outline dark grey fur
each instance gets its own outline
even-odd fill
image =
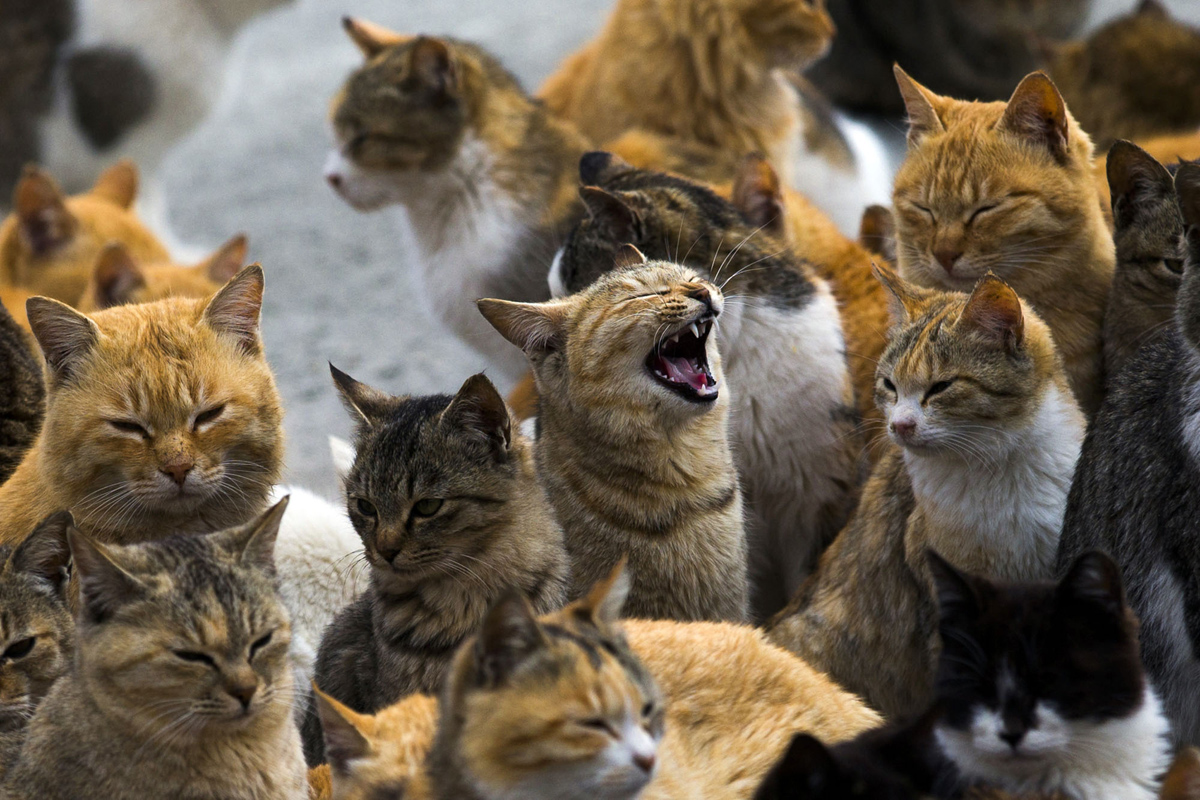
[[[66,63],[66,78],[71,94],[72,108],[76,122],[91,144],[100,152],[114,147],[129,130],[150,115],[156,104],[156,79],[134,52],[118,47],[99,46],[78,51],[72,54]]]
[[[0,484],[12,474],[36,439],[44,414],[45,390],[41,360],[33,350],[31,338],[15,321],[5,308],[0,305]]]

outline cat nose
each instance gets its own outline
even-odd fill
[[[634,764],[643,771],[648,774],[652,772],[657,759],[653,753],[635,753],[632,758]]]
[[[328,172],[325,176],[327,181],[331,187],[337,190],[341,189],[343,179],[341,174],[337,172]]]
[[[708,288],[703,286],[700,286],[693,289],[688,292],[688,297],[699,301],[705,305],[708,312],[711,313],[714,307],[712,296]]]
[[[1023,729],[1004,727],[999,734],[999,738],[1015,750],[1026,735]]]
[[[951,246],[940,246],[934,250],[934,256],[938,262],[948,274],[952,275],[954,267],[962,255],[961,249]]]
[[[400,552],[400,548],[396,547],[397,548],[376,548],[379,555],[389,563],[393,562],[396,557]]]
[[[257,690],[257,681],[253,682],[238,683],[227,687],[226,690],[230,696],[239,701],[244,711],[248,709]]]
[[[914,434],[917,426],[915,420],[907,419],[901,419],[899,420],[893,420],[890,424],[891,430],[899,437],[903,439],[908,439]]]
[[[175,459],[161,466],[160,470],[169,477],[173,479],[176,484],[182,487],[188,475],[194,466],[194,460],[188,457],[184,456]]]

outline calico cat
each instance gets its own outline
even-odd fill
[[[456,647],[478,629],[487,609],[509,588],[518,587],[542,613],[560,607],[566,600],[570,572],[562,532],[538,480],[531,444],[514,429],[502,397],[484,375],[470,377],[455,396],[391,397],[332,369],[335,384],[358,427],[355,462],[345,481],[348,511],[371,566],[369,589],[338,614],[322,639],[316,664],[315,682],[330,696],[358,712],[375,712],[412,693],[438,690]],[[321,732],[311,716],[304,728],[309,764],[320,763]]]
[[[1113,242],[1100,207],[1091,175],[1092,144],[1069,112],[1053,83],[1042,72],[1026,76],[1007,103],[964,102],[933,94],[897,68],[896,75],[909,112],[908,154],[896,177],[894,198],[899,272],[907,280],[929,287],[965,291],[990,270],[1006,281],[1039,313],[1051,330],[1080,405],[1089,416],[1098,408],[1103,388],[1102,322],[1115,261]]]
[[[1167,134],[1191,132],[1200,127],[1200,29],[1173,18],[1161,0],[1142,0],[1131,13],[1113,19],[1080,40],[1045,45],[1045,65],[1083,129],[1091,135],[1098,148],[1105,149],[1117,139],[1137,140]]]
[[[1104,320],[1105,377],[1110,384],[1142,345],[1171,325],[1174,315],[1175,299],[1182,277],[1182,264],[1185,247],[1183,237],[1184,227],[1175,193],[1173,172],[1179,165],[1164,166],[1132,142],[1118,141],[1112,147],[1107,156],[1107,182],[1111,192],[1117,262]]]
[[[29,318],[46,360],[48,391],[45,420],[36,442],[0,492],[0,540],[11,543],[22,539],[38,520],[58,509],[72,510],[80,529],[105,542],[128,543],[176,532],[205,532],[245,521],[261,510],[282,466],[281,406],[257,329],[264,286],[261,267],[247,267],[209,300],[174,298],[136,306],[124,306],[85,316],[56,301],[38,297],[29,301]]]
[[[326,162],[325,177],[344,200],[361,212],[396,204],[405,206],[418,247],[418,277],[436,315],[465,343],[483,353],[507,378],[516,379],[525,370],[524,360],[488,329],[469,302],[484,296],[523,301],[547,300],[545,276],[555,245],[584,211],[576,195],[576,164],[587,147],[580,133],[527,96],[515,78],[492,56],[476,46],[451,39],[401,36],[348,17],[343,23],[366,59],[334,99],[331,119],[337,144]]]
[[[1200,664],[1195,653],[1200,641],[1200,596],[1192,576],[1200,565],[1195,523],[1200,508],[1194,488],[1200,478],[1200,435],[1197,431],[1197,377],[1200,373],[1200,194],[1200,165],[1185,163],[1175,175],[1175,190],[1185,227],[1186,254],[1173,324],[1141,349],[1114,380],[1108,398],[1089,431],[1067,507],[1058,562],[1061,571],[1086,549],[1101,548],[1113,555],[1124,573],[1131,607],[1141,621],[1143,658],[1150,679],[1159,690],[1178,743],[1200,743],[1200,710],[1195,701],[1200,688]]]
[[[305,770],[292,710],[293,685],[288,655],[289,620],[276,592],[273,547],[286,501],[245,526],[199,536],[174,536],[154,542],[127,546],[102,545],[74,531],[68,534],[80,588],[78,654],[72,670],[57,682],[34,716],[19,760],[7,775],[5,797],[73,800],[82,797],[137,798],[158,797],[298,800],[306,796]]]
[[[565,534],[576,594],[605,576],[621,558],[628,556],[633,585],[626,612],[635,617],[682,620],[744,620],[747,614],[748,588],[741,494],[728,433],[729,400],[724,389],[721,362],[712,334],[726,304],[722,292],[690,268],[663,262],[648,262],[632,245],[620,253],[621,265],[573,296],[540,304],[485,299],[478,302],[481,313],[503,337],[523,350],[532,366],[540,400],[536,458],[539,477]]]
[[[724,287],[731,297],[721,318],[722,356],[731,388],[731,436],[748,502],[758,522],[752,526],[751,565],[755,613],[762,618],[783,607],[852,510],[859,474],[860,441],[856,437],[853,398],[836,298],[814,268],[706,188],[667,174],[635,169],[614,156],[600,152],[587,155],[581,163],[582,195],[591,215],[573,229],[554,261],[550,279],[555,296],[584,290],[612,267],[622,245],[630,242],[654,259],[681,261],[690,271]]]
[[[4,307],[0,307],[0,484],[4,483],[16,469],[36,439],[44,411],[45,391],[40,360],[34,352],[32,339]]]
[[[969,296],[921,289],[880,268],[879,277],[894,298],[897,323],[878,369],[877,400],[886,413],[891,446],[873,470],[856,514],[822,557],[815,574],[768,627],[768,635],[895,720],[925,711],[932,696],[935,611],[922,554],[925,547],[935,547],[959,566],[1002,579],[1041,579],[1051,574],[1067,496],[1084,431],[1084,419],[1072,397],[1048,329],[1005,283],[988,274]]]

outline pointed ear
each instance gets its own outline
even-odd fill
[[[73,239],[78,226],[76,219],[66,207],[64,195],[51,177],[36,167],[28,166],[25,170],[14,191],[13,205],[18,221],[18,231],[22,242],[35,255],[44,255],[65,245]]]
[[[1119,566],[1105,553],[1098,551],[1091,551],[1082,554],[1076,559],[1067,573],[1060,583],[1058,589],[1059,597],[1065,600],[1096,605],[1113,614],[1121,614],[1125,608],[1125,593]]]
[[[619,242],[635,242],[640,240],[641,221],[636,211],[619,196],[596,186],[585,185],[580,188],[580,195],[592,222],[602,230],[610,241]]]
[[[637,247],[632,244],[626,243],[620,247],[615,255],[614,260],[615,266],[620,269],[638,266],[647,263],[647,258]]]
[[[26,301],[27,318],[53,376],[56,381],[64,381],[72,377],[82,361],[99,341],[100,331],[92,320],[63,303],[44,297],[33,297]]]
[[[1181,213],[1186,224],[1192,228],[1200,228],[1200,163],[1196,162],[1186,161],[1179,166],[1174,179],[1175,190]]]
[[[467,379],[447,408],[441,415],[441,422],[487,441],[497,462],[506,461],[511,443],[511,424],[509,412],[504,400],[492,383],[484,374],[480,373]]]
[[[955,325],[955,329],[976,330],[990,337],[1002,340],[1011,353],[1023,345],[1024,322],[1020,299],[1011,287],[992,273],[988,273],[976,285]]]
[[[605,151],[590,151],[581,156],[579,166],[580,181],[581,185],[601,185],[618,176],[635,170],[635,167],[616,154]]]
[[[1138,146],[1125,140],[1118,140],[1112,146],[1107,156],[1106,169],[1114,218],[1118,226],[1127,225],[1137,217],[1139,210],[1146,205],[1171,196],[1174,192],[1174,179],[1164,166]]]
[[[264,276],[260,265],[254,264],[243,269],[210,299],[204,313],[204,320],[217,332],[235,338],[246,353],[256,354],[262,351],[259,333],[260,318],[264,287]]]
[[[282,520],[291,496],[285,496],[251,523],[234,529],[215,534],[222,537],[222,543],[241,564],[252,567],[271,575],[275,574],[275,547]]]
[[[545,639],[531,608],[524,596],[514,589],[507,592],[488,612],[474,646],[474,651],[480,685],[493,688],[503,684],[527,658],[545,646]]]
[[[123,208],[129,209],[133,204],[137,196],[139,185],[139,176],[138,169],[132,160],[123,159],[101,173],[90,191],[91,195],[102,198]]]
[[[755,794],[753,800],[777,800],[801,796],[823,797],[836,795],[841,771],[828,748],[812,735],[798,732],[793,738],[781,757],[771,769]]]
[[[945,128],[937,109],[945,99],[930,91],[911,78],[899,65],[895,64],[893,69],[899,89],[905,104],[908,117],[909,126],[907,141],[910,148],[915,146],[928,135],[945,132]]]
[[[895,324],[904,324],[920,313],[924,302],[923,293],[919,289],[900,278],[890,267],[873,262],[872,271],[877,281],[884,287],[889,297],[889,308],[890,314]]]
[[[574,614],[599,626],[610,626],[620,620],[623,608],[631,587],[631,581],[627,567],[627,559],[623,556],[608,576],[594,585],[585,596],[574,603]]]
[[[781,187],[777,173],[762,154],[752,153],[744,158],[739,166],[732,189],[731,201],[749,224],[778,236],[784,232],[785,216]]]
[[[223,285],[232,279],[244,267],[248,249],[248,240],[244,234],[238,234],[223,244],[205,261],[198,266],[211,282]]]
[[[1179,752],[1164,780],[1160,796],[1161,800],[1200,800],[1200,751],[1195,747],[1189,747]]]
[[[331,769],[344,777],[351,772],[353,762],[371,757],[375,753],[372,741],[376,731],[375,718],[370,715],[359,714],[323,692],[313,683],[313,694],[325,741],[325,750]]]
[[[418,38],[410,51],[410,60],[414,73],[419,76],[424,85],[435,92],[441,94],[452,92],[458,88],[459,74],[457,64],[449,45],[441,39],[424,36]]]
[[[485,318],[505,339],[529,353],[560,348],[564,343],[566,322],[572,303],[570,297],[542,303],[522,303],[493,299],[482,299],[477,301],[477,306]]]
[[[1015,90],[997,127],[1026,138],[1045,147],[1060,161],[1066,159],[1068,152],[1068,118],[1066,104],[1055,85],[1045,73],[1039,71],[1026,76]]]
[[[860,223],[859,244],[867,250],[893,263],[895,262],[895,223],[893,214],[888,207],[880,205],[871,205],[865,209]]]
[[[369,427],[376,425],[388,418],[395,407],[397,399],[356,380],[330,363],[329,367],[336,387],[346,408],[357,421]]]
[[[102,623],[122,606],[140,597],[143,591],[142,584],[119,564],[111,548],[93,540],[76,529],[72,528],[66,532],[75,571],[79,582],[81,613],[83,619],[94,624]]]
[[[68,541],[68,531],[74,529],[73,517],[69,511],[60,511],[44,519],[25,540],[19,544],[8,559],[8,568],[17,572],[29,574],[46,581],[61,592],[68,584],[71,553]]]
[[[953,619],[958,620],[974,620],[981,611],[980,597],[973,578],[957,569],[932,549],[927,548],[925,552],[927,565],[932,576],[938,605],[939,617],[942,621]]]
[[[397,33],[371,22],[344,15],[342,19],[342,27],[368,60],[388,48],[411,41],[414,37]]]
[[[105,309],[127,304],[131,301],[133,293],[145,286],[146,282],[143,272],[134,262],[126,246],[119,242],[110,242],[98,255],[93,270],[89,289],[97,310]]]

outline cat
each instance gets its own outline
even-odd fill
[[[652,259],[677,260],[733,296],[721,317],[722,357],[730,384],[731,437],[748,503],[756,519],[750,535],[755,616],[766,617],[783,606],[852,511],[859,477],[861,444],[855,429],[854,401],[837,302],[826,281],[806,262],[703,186],[663,173],[636,169],[614,156],[597,151],[581,161],[582,195],[591,215],[572,230],[553,262],[550,279],[554,296],[584,290],[612,266],[621,246],[630,242]],[[826,234],[845,240],[830,224]]]
[[[1060,43],[1042,43],[1044,64],[1082,128],[1088,132],[1098,148],[1105,149],[1118,139],[1139,140],[1166,134],[1193,132],[1200,127],[1200,29],[1175,19],[1160,0],[1141,0],[1136,9],[1105,24],[1082,39]]]
[[[1200,743],[1200,709],[1194,701],[1200,689],[1200,666],[1194,649],[1200,641],[1200,599],[1191,576],[1200,562],[1194,529],[1200,507],[1193,488],[1200,479],[1200,438],[1197,434],[1197,378],[1200,359],[1200,164],[1184,163],[1175,175],[1175,190],[1184,225],[1187,250],[1173,324],[1139,350],[1113,382],[1107,400],[1094,421],[1083,449],[1064,520],[1058,563],[1062,571],[1082,552],[1097,547],[1112,554],[1123,572],[1132,609],[1141,620],[1143,657],[1150,680],[1160,691],[1178,743]]]
[[[1172,324],[1176,296],[1182,277],[1182,266],[1185,244],[1183,239],[1184,227],[1175,193],[1173,172],[1178,165],[1164,166],[1135,144],[1117,140],[1107,155],[1107,183],[1111,191],[1117,263],[1104,320],[1105,376],[1110,384],[1143,344]]]
[[[103,545],[73,530],[68,533],[80,594],[77,655],[73,668],[56,683],[31,720],[26,744],[5,782],[6,798],[71,798],[99,796],[117,799],[156,797],[300,800],[306,796],[306,775],[292,709],[293,684],[288,656],[289,623],[275,588],[274,544],[286,501],[246,525],[204,535],[171,537],[137,545]]]
[[[0,484],[4,483],[16,469],[36,439],[42,420],[45,398],[45,391],[40,360],[34,351],[32,339],[4,307],[0,307]]]
[[[392,397],[360,383],[333,368],[334,383],[358,427],[355,445],[357,456],[344,483],[350,519],[361,538],[370,571],[370,586],[356,601],[339,612],[321,640],[314,678],[325,693],[358,712],[375,712],[414,692],[434,692],[439,688],[457,646],[476,631],[492,602],[512,587],[519,587],[542,613],[565,604],[570,570],[562,532],[538,479],[531,444],[514,429],[504,401],[485,375],[471,376],[454,396]],[[321,762],[321,731],[311,716],[303,729],[309,764]]]
[[[880,205],[873,205],[865,209],[861,221],[858,242],[860,246],[886,261],[895,264],[896,257],[895,222],[890,208]]]
[[[14,191],[13,211],[0,226],[0,285],[17,287],[67,303],[76,303],[84,293],[98,254],[111,240],[123,243],[135,259],[149,263],[169,260],[169,254],[161,242],[142,223],[131,208],[138,191],[138,170],[131,161],[121,161],[102,172],[90,190],[67,198],[47,172],[33,167],[27,168]]]
[[[331,115],[336,143],[325,164],[325,178],[345,201],[361,212],[396,204],[404,205],[417,246],[415,273],[434,313],[466,344],[482,353],[504,377],[514,381],[524,372],[524,360],[491,332],[469,303],[482,296],[524,301],[547,300],[546,273],[555,245],[584,211],[576,193],[576,164],[588,147],[581,134],[526,95],[517,81],[495,58],[477,46],[447,38],[405,37],[347,17],[343,23],[366,59],[334,99]]]
[[[815,573],[767,628],[768,636],[861,696],[892,720],[926,710],[932,693],[935,617],[923,555],[924,547],[935,547],[958,566],[997,578],[1028,580],[1051,576],[1066,500],[1086,423],[1073,399],[1047,326],[998,277],[985,275],[970,296],[923,289],[905,282],[884,267],[876,270],[893,297],[897,324],[878,368],[877,400],[886,414],[892,444],[874,468],[855,516],[824,554]]]
[[[897,175],[893,200],[900,273],[905,279],[929,287],[965,291],[989,270],[1008,282],[1036,310],[1050,328],[1081,407],[1089,416],[1098,409],[1103,387],[1102,322],[1115,262],[1114,246],[1097,197],[1091,172],[1092,144],[1074,120],[1053,83],[1042,73],[1032,73],[1020,83],[1007,103],[964,102],[932,94],[897,67],[896,77],[909,112],[908,154]]]
[[[634,586],[625,612],[634,617],[681,620],[744,620],[748,610],[746,547],[741,493],[728,434],[729,401],[713,333],[726,303],[720,290],[688,267],[657,261],[649,263],[632,245],[619,253],[619,267],[570,297],[539,304],[487,299],[478,302],[480,312],[504,338],[523,350],[533,369],[539,397],[537,471],[564,534],[571,560],[575,595],[604,576],[627,554]]]
[[[173,298],[149,304],[117,307],[87,317],[59,302],[39,297],[29,301],[30,321],[46,360],[47,398],[45,419],[37,440],[11,478],[0,489],[0,540],[11,544],[26,535],[40,519],[59,509],[71,509],[81,530],[104,542],[129,543],[174,532],[207,532],[243,522],[263,509],[268,491],[278,478],[282,460],[281,406],[258,333],[263,287],[262,269],[255,264],[242,271],[210,300]]]

